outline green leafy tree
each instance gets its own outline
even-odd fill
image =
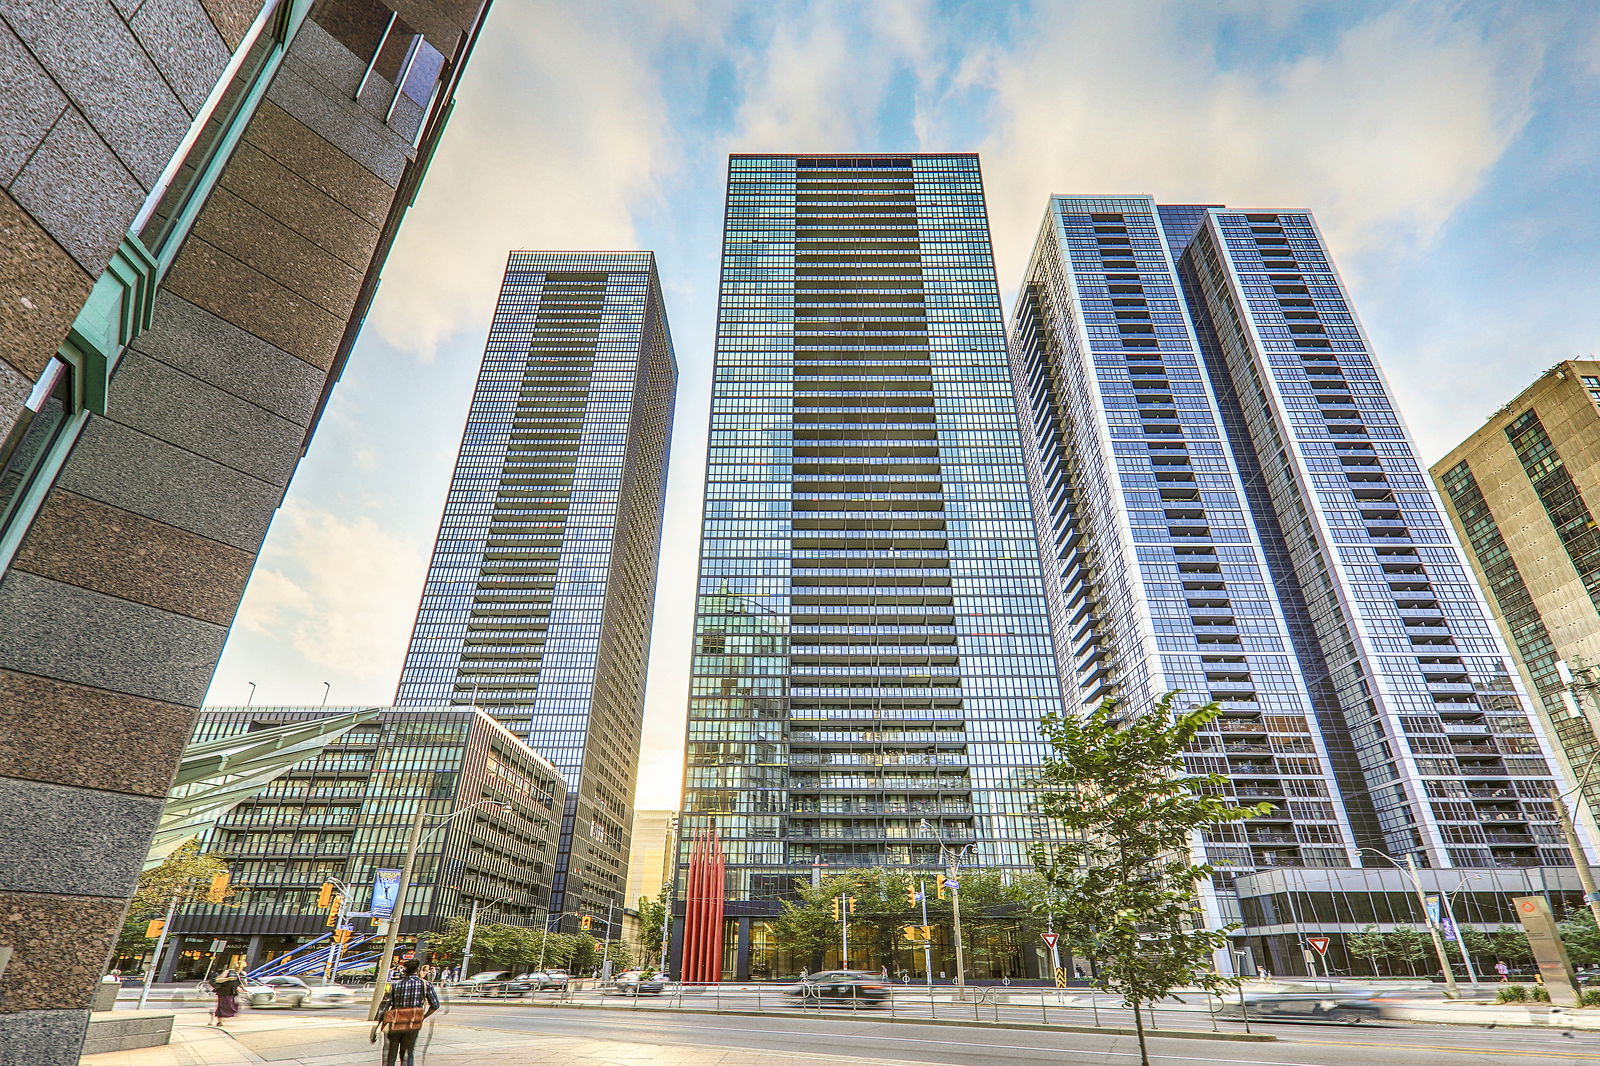
[[[1559,925],[1559,931],[1571,961],[1576,966],[1587,966],[1600,964],[1600,931],[1587,907],[1571,911]]]
[[[1431,935],[1414,926],[1400,926],[1384,935],[1387,957],[1399,964],[1403,964],[1409,972],[1413,972],[1416,965],[1428,957],[1435,956]]]
[[[163,916],[174,898],[180,905],[208,901],[215,878],[230,871],[225,857],[218,852],[201,852],[197,842],[192,840],[180,846],[159,865],[141,873],[118,940],[116,954],[119,963],[129,960],[142,960],[155,943],[144,935],[151,919]],[[227,904],[234,900],[242,889],[230,883],[217,902]]]
[[[1379,960],[1388,958],[1388,946],[1384,934],[1378,930],[1377,926],[1368,924],[1360,933],[1348,935],[1345,940],[1345,948],[1350,955],[1367,960],[1369,966],[1375,974],[1381,973]]]
[[[609,959],[612,965],[612,973],[618,973],[632,967],[634,958],[633,947],[627,941],[619,939],[609,940]]]
[[[1228,928],[1205,929],[1197,903],[1197,888],[1213,874],[1210,866],[1192,863],[1191,848],[1199,830],[1268,813],[1271,805],[1237,806],[1215,793],[1227,780],[1220,775],[1190,775],[1182,757],[1201,729],[1219,717],[1222,709],[1213,702],[1183,712],[1176,708],[1176,693],[1169,693],[1144,712],[1130,711],[1109,698],[1085,716],[1046,715],[1041,728],[1052,749],[1039,776],[1041,811],[1056,820],[1072,839],[1064,845],[1034,847],[1034,860],[1056,909],[1057,927],[1081,953],[1097,960],[1096,987],[1120,996],[1133,1010],[1142,1063],[1149,1063],[1142,1017],[1143,1006],[1185,986],[1223,994],[1238,983],[1214,969],[1214,953],[1226,949]]]
[[[641,896],[638,902],[640,927],[638,935],[638,949],[642,965],[661,965],[660,955],[661,944],[666,927],[667,914],[664,897]]]

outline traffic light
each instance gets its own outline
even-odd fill
[[[228,872],[222,872],[212,878],[206,894],[206,901],[213,903],[221,903],[226,900],[231,876]]]
[[[581,930],[586,932],[591,929],[592,920],[592,916],[588,915],[582,915],[580,922],[580,926]]]
[[[335,883],[326,880],[321,886],[317,900],[317,907],[320,909],[326,909],[331,905],[336,889]]]
[[[334,931],[333,938],[337,943],[344,944],[350,940],[352,934],[352,930],[347,928],[339,928]]]
[[[343,896],[335,896],[328,910],[326,925],[330,927],[337,927],[339,923],[339,916],[342,906],[343,900]]]
[[[153,919],[148,923],[145,935],[148,938],[152,939],[160,937],[163,931],[165,923],[165,919]]]
[[[906,897],[909,905],[915,907],[922,896],[915,881],[907,884],[906,889]]]
[[[835,921],[841,921],[844,915],[842,905],[843,897],[835,897],[831,900],[833,917]]]
[[[846,913],[852,915],[854,912],[857,899],[856,897],[846,897]]]
[[[943,900],[946,895],[945,883],[943,877],[938,877],[936,885],[936,898]]]

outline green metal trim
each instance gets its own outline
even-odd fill
[[[110,372],[122,350],[152,323],[159,264],[135,235],[129,234],[122,240],[68,333],[70,350],[61,354],[76,367],[75,393],[78,406],[98,414],[105,414]]]

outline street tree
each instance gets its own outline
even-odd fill
[[[1361,932],[1348,935],[1345,940],[1346,951],[1352,956],[1366,960],[1375,974],[1381,974],[1379,960],[1388,958],[1389,948],[1385,934],[1378,930],[1376,924],[1369,924]]]
[[[153,943],[144,935],[150,920],[162,916],[174,900],[180,905],[205,901],[229,905],[243,889],[230,883],[217,895],[212,895],[217,878],[230,872],[226,858],[216,852],[201,852],[198,842],[191,840],[178,847],[159,865],[141,873],[118,940],[116,952],[119,962],[143,958]]]
[[[660,959],[661,944],[666,928],[666,907],[663,895],[643,896],[638,899],[638,910],[640,925],[637,944],[641,965],[663,966],[665,961]]]
[[[1213,873],[1210,865],[1194,863],[1192,852],[1200,830],[1268,813],[1271,805],[1238,806],[1219,794],[1227,779],[1220,774],[1189,774],[1182,756],[1203,729],[1223,713],[1216,702],[1180,711],[1176,693],[1168,693],[1147,710],[1134,711],[1109,698],[1084,716],[1047,714],[1041,728],[1051,750],[1038,777],[1040,810],[1062,827],[1067,843],[1035,846],[1032,857],[1047,886],[1058,929],[1080,953],[1096,960],[1095,986],[1121,997],[1133,1011],[1142,1064],[1149,1063],[1142,1013],[1144,1006],[1184,986],[1224,994],[1238,979],[1222,976],[1214,966],[1214,953],[1226,949],[1229,927],[1205,928],[1197,899],[1199,888]]]

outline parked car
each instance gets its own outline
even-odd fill
[[[240,992],[251,1007],[272,1008],[338,1008],[352,1005],[356,999],[355,993],[349,988],[339,985],[311,984],[296,976],[279,975],[247,982]]]
[[[786,991],[788,995],[810,999],[852,1002],[858,1004],[881,1005],[891,996],[891,990],[879,974],[860,971],[825,971],[810,975]]]
[[[526,983],[527,990],[536,992],[548,990],[565,991],[570,983],[570,977],[566,972],[558,969],[550,969],[542,971],[535,971],[521,975],[517,980]]]
[[[664,991],[665,983],[659,974],[648,973],[642,970],[628,970],[617,975],[613,980],[613,988],[618,994],[629,995],[651,994],[658,995]]]

